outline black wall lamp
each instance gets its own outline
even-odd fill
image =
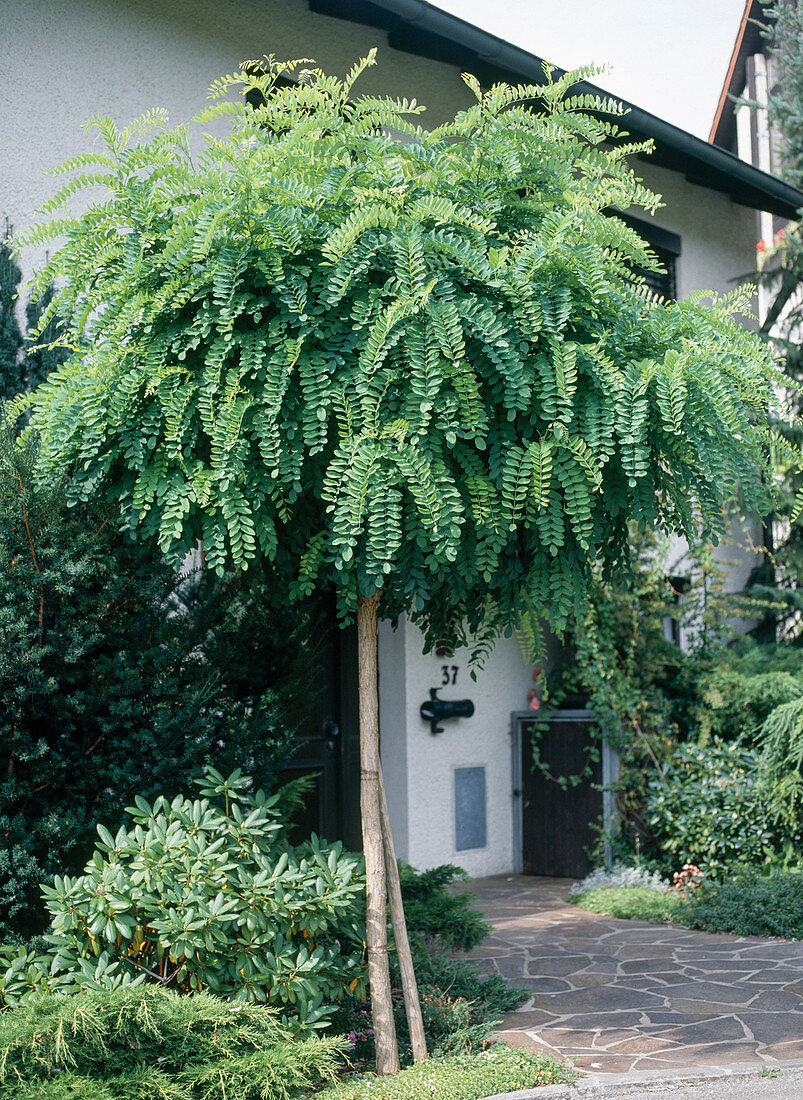
[[[445,731],[437,724],[444,719],[462,717],[471,717],[474,713],[474,703],[470,699],[447,701],[438,698],[438,688],[430,688],[430,700],[422,703],[420,707],[420,715],[424,721],[430,722],[432,735]]]

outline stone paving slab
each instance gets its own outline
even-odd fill
[[[471,888],[494,933],[471,957],[485,973],[496,973],[532,994],[520,1011],[506,1015],[499,1035],[512,1045],[549,1051],[572,1060],[577,1067],[592,1074],[661,1073],[742,1066],[775,1067],[803,1058],[803,943],[702,933],[676,927],[621,920],[585,912],[564,902],[571,881],[520,876],[497,876],[473,881]]]

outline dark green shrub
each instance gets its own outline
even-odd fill
[[[757,870],[747,871],[721,882],[703,882],[676,910],[677,919],[690,926],[713,932],[725,932],[741,935],[775,936],[790,939],[803,939],[803,875],[799,872],[775,872],[765,877]]]
[[[738,739],[744,744],[754,745],[761,726],[776,707],[803,698],[803,666],[796,672],[776,669],[749,674],[740,661],[735,666],[724,657],[701,682],[700,731],[703,740],[713,737],[732,741]],[[803,654],[797,658],[803,664]]]
[[[322,1080],[332,1079],[341,1044],[332,1039],[292,1040],[268,1007],[251,1004],[232,1005],[206,993],[183,997],[151,987],[111,991],[88,991],[74,997],[40,993],[23,1005],[0,1014],[0,1100],[157,1100],[292,1100]]]
[[[475,966],[461,960],[453,960],[441,955],[416,952],[415,965],[428,1050],[432,1057],[448,1057],[482,1050],[504,1014],[520,1007],[531,996],[527,991],[510,987],[498,973],[483,979]],[[370,1064],[375,1056],[370,1010],[355,1000],[349,1000],[337,1008],[332,1029],[346,1038],[350,1054],[357,1064]],[[412,1053],[398,970],[394,960],[391,965],[394,1016],[402,1065],[412,1064]]]
[[[297,1031],[324,1026],[332,1005],[348,994],[365,997],[363,906],[364,883],[361,857],[344,853],[340,844],[327,847],[315,837],[295,849],[287,843],[276,808],[280,795],[247,794],[249,782],[236,773],[227,780],[208,768],[199,799],[159,797],[152,805],[138,795],[126,812],[131,821],[114,834],[98,825],[100,840],[81,877],[56,877],[53,887],[42,888],[52,918],[50,963],[16,953],[0,983],[3,1000],[12,1004],[27,995],[31,985],[70,992],[152,982],[184,992],[204,990],[237,1001],[269,1001],[283,1010],[283,1021]],[[44,972],[39,980],[28,975],[30,966]]]
[[[498,973],[484,979],[475,966],[463,960],[454,960],[439,954],[418,953],[415,960],[429,1053],[437,1057],[482,1050],[504,1014],[520,1007],[531,995],[526,991],[509,986]],[[398,997],[394,1006],[400,1049],[407,1055],[409,1048],[409,1035],[402,1000]]]
[[[32,478],[33,445],[20,447],[11,428],[0,425],[0,841],[0,937],[24,939],[43,931],[48,919],[39,897],[39,884],[57,873],[78,873],[91,853],[99,819],[115,831],[135,790],[146,798],[177,793],[210,760],[227,772],[239,767],[253,775],[258,785],[274,785],[276,769],[290,753],[290,719],[302,684],[311,680],[297,666],[311,664],[305,613],[296,611],[293,624],[275,612],[268,584],[261,579],[180,581],[157,551],[119,535],[114,514],[88,505],[67,510],[60,491],[36,488]]]
[[[13,245],[11,232],[7,222],[4,235],[0,241],[0,400],[6,400],[31,389],[43,381],[50,372],[65,361],[69,353],[58,343],[63,327],[55,317],[48,320],[39,336],[33,335],[53,298],[53,284],[45,285],[40,297],[30,298],[25,307],[26,331],[24,336],[17,318],[17,301],[21,280],[21,271],[13,256]]]
[[[705,746],[687,744],[679,746],[664,767],[664,778],[654,773],[648,782],[647,819],[660,848],[660,861],[663,871],[672,872],[687,862],[697,865],[709,876],[721,876],[739,864],[759,864],[771,858],[779,846],[779,840],[769,823],[767,808],[759,793],[756,753],[715,739]]]
[[[457,959],[433,953],[418,953],[416,959],[416,974],[420,984],[436,991],[473,1002],[489,1018],[497,1018],[520,1007],[529,996],[526,990],[516,988],[508,984],[499,974],[495,973],[487,977],[482,976],[476,965],[463,959]]]
[[[400,875],[409,935],[422,943],[440,949],[469,951],[480,944],[492,930],[479,912],[470,907],[474,895],[467,891],[456,892],[453,888],[457,882],[468,882],[468,876],[461,868],[451,865],[443,865],[420,873],[400,861]]]

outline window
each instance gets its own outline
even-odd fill
[[[677,300],[677,259],[681,252],[681,238],[676,234],[634,216],[616,211],[611,211],[642,238],[651,248],[664,270],[660,272],[646,270],[633,264],[633,273],[642,276],[648,287],[656,294],[670,300]]]

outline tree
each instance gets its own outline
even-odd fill
[[[19,366],[23,343],[23,338],[16,312],[16,299],[22,274],[12,255],[10,232],[7,224],[0,246],[0,395],[4,398],[12,397],[22,388],[19,384]]]
[[[275,785],[275,771],[291,754],[288,712],[298,702],[286,696],[293,665],[305,652],[292,626],[270,609],[265,585],[255,576],[247,590],[234,579],[179,577],[152,545],[133,543],[118,531],[113,509],[89,503],[67,510],[61,486],[37,489],[32,480],[33,447],[21,447],[0,413],[0,728],[4,733],[0,763],[0,931],[4,939],[23,939],[44,932],[47,921],[38,885],[55,874],[78,873],[91,853],[98,819],[115,828],[135,794],[177,793],[210,761],[225,769],[256,768],[258,784]],[[245,618],[260,632],[257,639],[241,630]],[[299,611],[299,627],[308,619]]]
[[[800,524],[789,522],[790,517],[796,518],[803,507],[803,482],[798,465],[781,444],[778,457],[786,464],[773,518],[767,521],[766,562],[753,573],[751,593],[767,600],[773,607],[753,635],[764,642],[779,639],[799,644],[803,588],[798,584],[803,568],[803,543]],[[793,186],[800,187],[803,180],[803,9],[787,0],[763,4],[761,32],[773,61],[766,103],[772,143],[774,170]],[[800,387],[803,382],[803,294],[803,237],[799,222],[789,222],[772,241],[758,241],[760,270],[756,279],[770,292],[771,300],[761,328],[783,358],[787,397],[796,413],[801,411]],[[783,440],[798,452],[803,440],[799,415],[780,427]],[[751,110],[763,110],[765,104],[742,100]]]
[[[103,496],[119,501],[128,529],[180,557],[200,539],[212,570],[264,561],[289,601],[334,585],[342,619],[357,617],[360,651],[361,761],[370,981],[380,1073],[397,1067],[387,972],[376,687],[376,617],[408,615],[424,629],[427,641],[478,633],[480,652],[531,607],[560,629],[583,606],[595,561],[609,573],[628,562],[628,522],[690,534],[720,532],[723,500],[740,489],[749,510],[766,505],[766,407],[778,376],[766,349],[729,316],[748,307],[744,292],[706,306],[700,298],[672,305],[653,298],[632,271],[657,266],[645,243],[608,209],[659,203],[628,168],[627,157],[649,148],[623,141],[614,102],[567,93],[589,70],[537,86],[480,88],[474,77],[464,77],[476,101],[452,121],[427,133],[413,121],[422,109],[413,102],[351,94],[371,55],[340,80],[292,62],[249,65],[212,85],[213,103],[196,121],[231,120],[231,132],[191,156],[188,127],[171,128],[159,112],[121,131],[104,117],[93,121],[105,150],[78,156],[64,167],[74,176],[45,208],[59,212],[83,186],[103,184],[107,196],[80,216],[65,215],[26,234],[27,245],[67,235],[39,276],[39,285],[62,278],[50,310],[63,316],[78,352],[36,392],[34,415],[42,475],[71,468],[73,501]]]
[[[66,360],[68,351],[60,342],[61,333],[58,319],[53,317],[43,326],[39,338],[35,341],[31,335],[39,326],[40,320],[50,304],[53,294],[53,286],[44,286],[39,296],[30,298],[26,304],[26,336],[22,333],[16,313],[16,303],[22,274],[13,257],[13,242],[10,228],[6,223],[5,234],[0,243],[0,399],[7,400],[41,383],[50,371]]]

